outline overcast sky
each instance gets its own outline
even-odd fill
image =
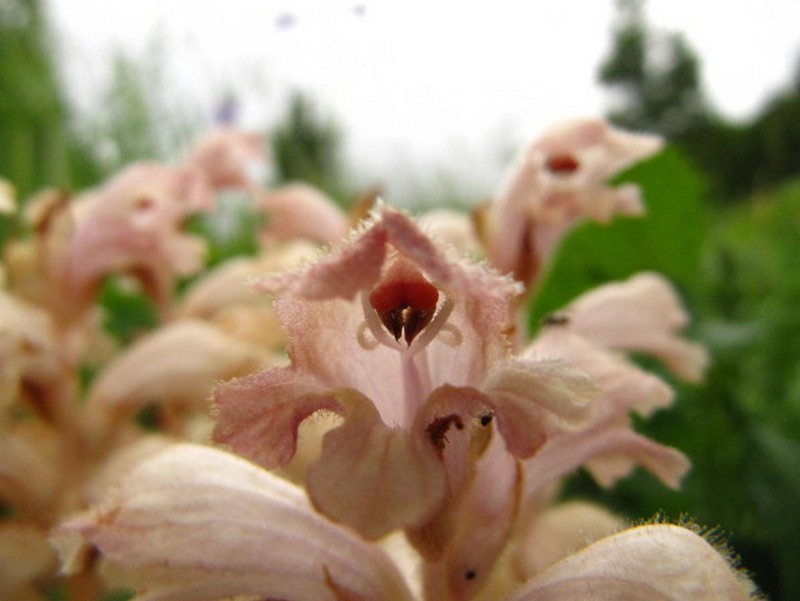
[[[277,116],[288,90],[298,86],[313,92],[344,126],[350,156],[367,171],[390,169],[391,165],[435,161],[492,162],[491,153],[533,137],[555,121],[576,116],[602,114],[607,98],[595,84],[597,67],[608,51],[614,4],[612,0],[560,0],[556,2],[509,0],[372,0],[279,1],[275,0],[103,0],[48,0],[70,80],[86,94],[95,89],[104,76],[104,56],[115,46],[139,53],[159,34],[166,43],[169,75],[175,86],[209,107],[219,91],[229,86],[242,94],[241,119],[245,125],[260,127]],[[702,59],[703,77],[713,104],[732,117],[746,117],[792,76],[800,50],[800,2],[792,0],[648,0],[645,10],[650,23],[659,28],[683,32]]]

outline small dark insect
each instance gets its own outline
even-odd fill
[[[541,323],[543,326],[564,326],[569,324],[570,320],[569,316],[565,313],[556,312],[548,315],[542,318]]]

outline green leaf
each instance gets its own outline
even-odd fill
[[[104,328],[121,343],[126,344],[130,342],[139,334],[152,329],[157,326],[159,321],[156,309],[151,301],[138,291],[127,288],[116,278],[105,279],[99,294],[99,300],[104,312]]]

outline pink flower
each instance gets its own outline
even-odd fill
[[[163,310],[168,311],[171,303],[173,279],[177,276],[190,274],[202,267],[205,249],[203,241],[182,231],[186,219],[195,212],[210,209],[211,200],[204,182],[189,170],[168,167],[153,163],[142,163],[128,167],[101,187],[77,199],[63,217],[66,221],[52,232],[58,239],[48,259],[54,284],[62,301],[56,308],[58,313],[72,319],[81,315],[93,301],[100,281],[110,273],[131,273]]]
[[[475,465],[470,487],[461,491],[457,501],[450,501],[426,527],[426,540],[417,544],[414,529],[407,534],[423,553],[441,530],[450,533],[440,553],[431,552],[423,574],[426,588],[433,598],[464,598],[482,586],[502,549],[515,549],[521,535],[514,531],[546,510],[546,493],[565,476],[580,467],[586,468],[602,486],[609,486],[641,464],[670,487],[676,487],[691,464],[678,450],[663,446],[635,432],[632,427],[630,413],[645,415],[671,404],[673,391],[660,379],[640,369],[618,354],[580,335],[570,320],[573,311],[569,308],[547,319],[538,337],[517,357],[536,363],[559,358],[588,375],[598,391],[588,405],[586,420],[551,434],[534,454],[515,460],[494,440]],[[650,315],[653,305],[629,303],[625,308],[635,323],[649,324],[654,328],[653,337],[658,337],[661,322]],[[473,576],[467,581],[458,575],[468,572]],[[642,331],[638,335],[645,340],[648,332]],[[669,301],[679,307],[674,296]]]
[[[186,166],[199,172],[205,179],[210,187],[215,190],[227,188],[247,188],[255,185],[248,171],[249,166],[262,163],[266,157],[264,135],[240,131],[230,128],[220,128],[207,134],[198,140],[190,150],[185,161]]]
[[[266,279],[261,287],[280,297],[276,304],[280,319],[288,331],[290,366],[265,371],[225,384],[214,394],[218,418],[214,439],[269,468],[286,465],[296,453],[298,424],[317,411],[333,412],[344,418],[342,424],[326,434],[321,455],[308,471],[307,486],[312,500],[321,511],[373,538],[399,527],[419,527],[432,517],[448,496],[467,486],[472,476],[470,442],[493,421],[511,455],[529,457],[554,433],[575,425],[586,416],[586,404],[595,390],[585,376],[555,360],[537,361],[511,358],[505,333],[509,300],[519,291],[511,281],[485,270],[480,266],[449,259],[403,214],[386,208],[329,256],[302,270]]]
[[[630,598],[675,601],[726,599],[741,601],[753,598],[753,585],[734,570],[713,546],[689,529],[668,525],[641,526],[602,538],[533,575],[524,573],[501,582],[496,593],[456,588],[425,590],[416,567],[427,573],[425,558],[365,539],[316,513],[300,488],[241,459],[212,448],[183,444],[173,446],[140,464],[93,509],[62,524],[52,535],[66,571],[79,572],[96,550],[137,588],[139,601],[214,601],[233,598],[356,600],[374,599],[450,601],[483,598],[529,601],[593,598],[601,601]],[[451,574],[451,578],[470,583],[476,574],[470,571]],[[471,549],[477,557],[481,554],[480,540]]]
[[[700,382],[708,363],[708,353],[702,345],[683,339],[679,335],[688,325],[689,319],[674,289],[664,277],[654,273],[640,273],[623,282],[608,284],[589,291],[572,302],[562,313],[568,319],[571,330],[603,346],[614,350],[644,353],[657,357],[679,377],[691,382]]]
[[[581,220],[590,219],[603,223],[610,221],[615,214],[640,215],[643,211],[637,188],[631,184],[612,188],[606,183],[615,174],[659,150],[662,142],[654,136],[627,133],[613,128],[602,120],[588,119],[564,123],[550,131],[523,151],[511,169],[506,181],[489,209],[487,239],[488,255],[493,265],[502,272],[511,274],[520,281],[532,284],[564,235]]]
[[[673,396],[672,390],[661,380],[571,331],[569,324],[554,324],[547,327],[524,352],[522,356],[535,357],[560,356],[586,372],[599,387],[599,394],[591,404],[589,417],[581,429],[563,433],[550,439],[536,455],[523,464],[526,476],[524,499],[531,502],[546,485],[582,466],[586,467],[599,483],[608,486],[627,473],[636,465],[643,465],[671,487],[676,487],[689,466],[687,458],[677,450],[662,446],[633,431],[629,416],[632,411],[644,416],[671,403]]]
[[[350,223],[344,212],[324,193],[310,185],[302,183],[291,183],[276,189],[263,192],[256,199],[257,207],[266,214],[268,219],[260,234],[263,244],[267,246],[275,242],[296,239],[305,239],[320,243],[332,243],[344,238],[349,231]]]
[[[175,321],[141,337],[106,364],[92,383],[87,395],[85,417],[89,437],[97,443],[118,438],[123,424],[149,403],[158,403],[161,430],[174,435],[185,435],[189,415],[207,414],[207,402],[215,385],[221,381],[249,373],[277,361],[268,350],[248,342],[237,339],[202,321],[191,319]]]

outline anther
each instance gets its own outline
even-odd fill
[[[408,261],[398,259],[388,271],[382,282],[375,287],[369,295],[369,303],[375,311],[383,325],[396,340],[403,338],[409,346],[416,336],[430,323],[434,316],[439,296],[438,289],[425,279],[417,268]]]

